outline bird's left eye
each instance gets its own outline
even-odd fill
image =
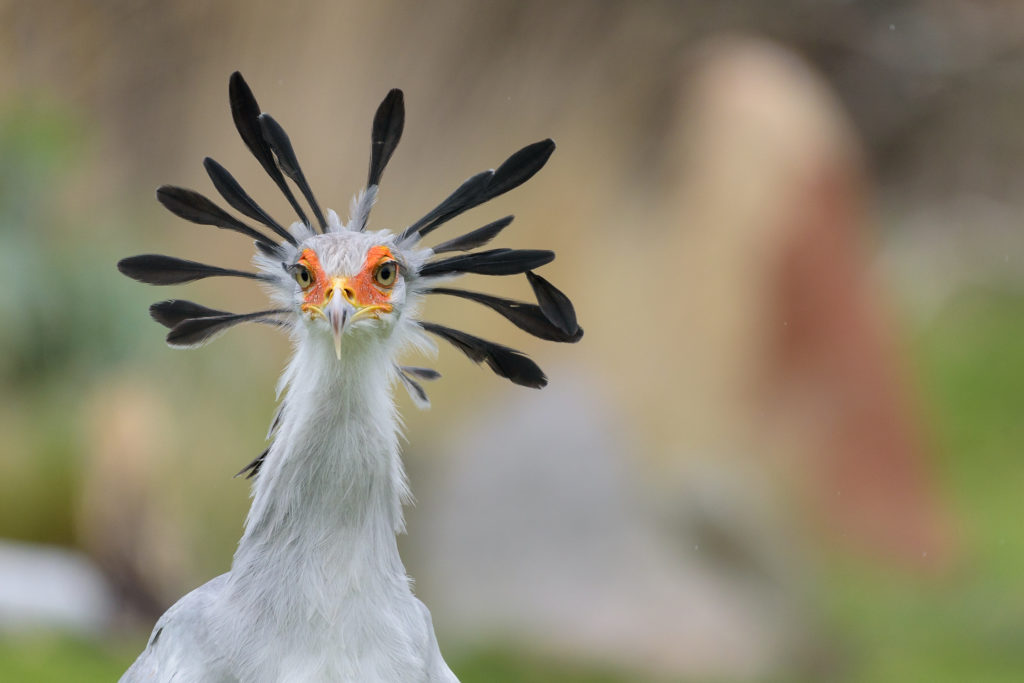
[[[386,261],[378,266],[374,274],[374,278],[377,284],[386,287],[392,286],[396,280],[398,272],[398,264],[394,261]]]
[[[311,271],[305,266],[301,264],[297,264],[293,269],[293,275],[296,281],[300,286],[304,290],[310,287],[312,284],[313,279]]]

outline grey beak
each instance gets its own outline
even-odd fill
[[[346,301],[345,297],[335,293],[330,299],[326,308],[327,317],[332,329],[334,341],[334,346],[337,358],[340,360],[341,356],[341,340],[346,326],[351,319],[355,311],[354,307]]]

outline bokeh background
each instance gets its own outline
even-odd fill
[[[157,205],[152,190],[167,182],[214,194],[199,162],[207,154],[223,162],[274,216],[290,215],[233,130],[227,99],[228,74],[241,69],[265,108],[286,126],[321,203],[343,211],[364,180],[371,116],[389,87],[404,88],[409,119],[372,220],[379,227],[401,227],[416,219],[465,177],[548,135],[559,144],[549,166],[526,186],[457,220],[444,237],[515,212],[501,245],[554,248],[559,256],[543,273],[575,298],[586,336],[577,346],[540,343],[465,301],[431,301],[429,316],[526,350],[546,369],[552,383],[542,393],[511,386],[444,347],[432,364],[444,373],[425,414],[396,393],[407,424],[405,457],[417,499],[402,550],[453,670],[465,681],[1017,681],[1024,677],[1024,541],[1022,530],[1024,343],[1024,6],[1014,0],[697,2],[94,2],[2,0],[0,18],[0,681],[114,680],[140,650],[156,616],[180,595],[228,568],[248,502],[248,484],[230,476],[262,450],[288,343],[268,328],[239,328],[199,352],[170,351],[145,309],[154,300],[180,296],[236,311],[260,306],[261,294],[246,283],[212,281],[161,291],[128,281],[113,268],[120,256],[156,251],[241,268],[252,248],[236,235],[184,223]],[[489,291],[525,297],[525,283],[488,280]]]

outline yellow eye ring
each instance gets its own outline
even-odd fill
[[[301,263],[294,265],[293,272],[294,279],[304,291],[313,285],[313,276],[309,268]]]
[[[374,272],[374,279],[377,284],[383,287],[389,287],[393,286],[397,279],[399,266],[397,262],[393,260],[388,260],[378,265]]]

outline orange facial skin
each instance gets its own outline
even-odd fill
[[[305,292],[304,303],[319,307],[326,301],[326,292],[329,280],[315,252],[311,249],[307,248],[302,253],[298,263],[308,268],[313,276],[313,283]]]
[[[303,251],[298,262],[309,270],[313,277],[313,283],[305,290],[302,310],[319,312],[336,290],[350,303],[360,309],[369,309],[373,311],[391,312],[390,293],[391,287],[385,287],[377,283],[375,279],[376,270],[379,265],[395,259],[387,246],[373,246],[368,252],[362,268],[357,274],[349,278],[330,278],[324,270],[315,252],[308,248]]]
[[[392,308],[390,304],[390,288],[384,288],[375,281],[375,272],[378,265],[395,259],[387,246],[374,246],[368,252],[363,267],[359,273],[348,280],[348,285],[353,291],[355,300],[354,305],[362,306],[375,305],[386,306],[386,312],[390,312]]]

